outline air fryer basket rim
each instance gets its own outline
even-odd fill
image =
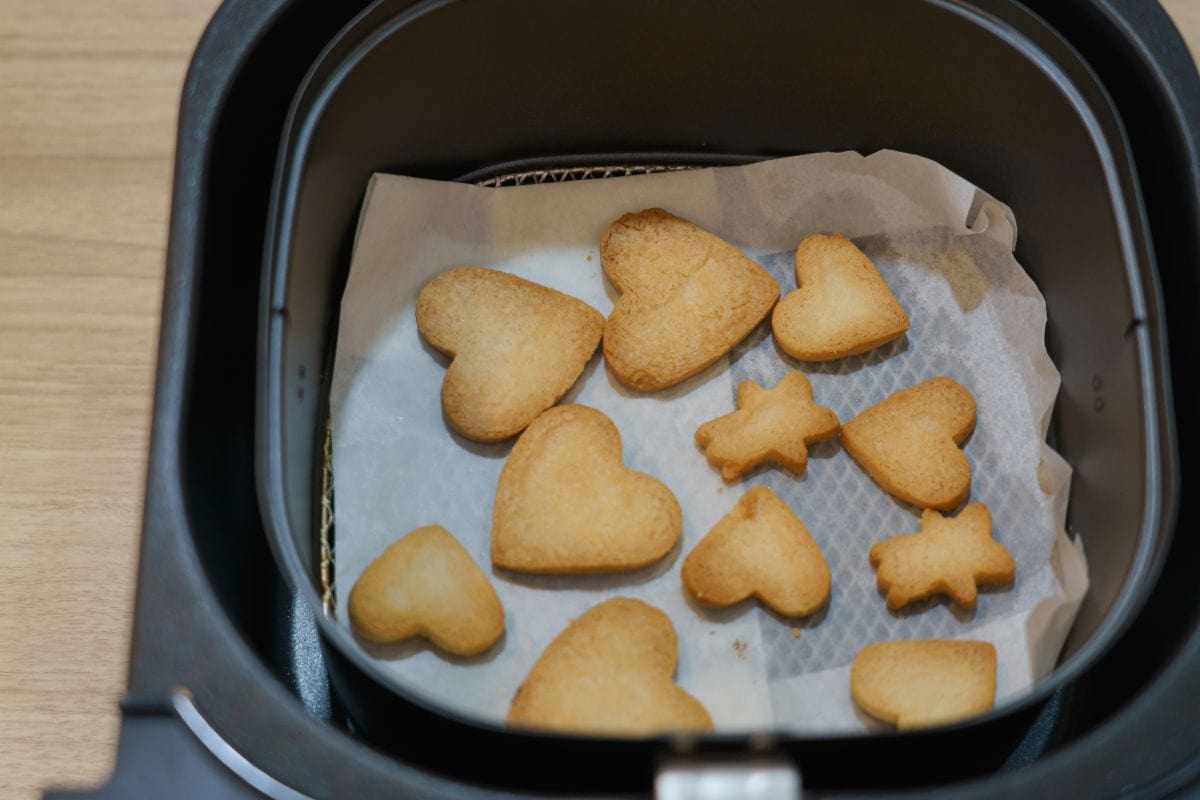
[[[310,71],[294,100],[282,142],[270,218],[275,233],[269,237],[264,276],[264,311],[267,315],[266,378],[260,376],[259,440],[268,455],[259,459],[259,484],[271,544],[287,578],[312,607],[323,636],[372,679],[400,694],[406,701],[469,725],[517,735],[504,727],[451,712],[392,684],[377,666],[356,648],[346,628],[322,615],[319,600],[292,543],[280,474],[281,430],[275,417],[279,404],[283,310],[287,276],[289,220],[293,212],[300,172],[312,132],[324,106],[342,78],[375,44],[418,17],[435,11],[454,0],[431,0],[407,10],[373,32],[333,69],[333,74],[317,85],[327,58],[371,11],[370,7],[335,38]],[[1171,507],[1164,508],[1156,488],[1175,481],[1171,443],[1160,453],[1156,414],[1145,414],[1149,487],[1142,536],[1131,572],[1104,622],[1084,645],[1044,681],[1023,695],[964,725],[983,725],[1003,715],[1040,703],[1087,668],[1131,621],[1160,562],[1154,555],[1165,547],[1163,521],[1171,516]],[[1118,218],[1129,281],[1140,316],[1161,327],[1161,314],[1145,314],[1145,299],[1157,306],[1155,280],[1147,281],[1148,298],[1142,298],[1134,270],[1135,237],[1129,223],[1145,227],[1136,181],[1131,188],[1133,200],[1126,209],[1111,153],[1114,146],[1132,170],[1132,158],[1111,102],[1106,109],[1117,125],[1116,141],[1105,141],[1100,123],[1070,80],[1024,34],[955,0],[922,0],[927,3],[971,19],[1025,52],[1065,90],[1081,116],[1087,119],[1098,151],[1105,155],[1110,195],[1116,209],[1126,211]],[[1169,392],[1162,392],[1165,357],[1161,347],[1152,348],[1148,331],[1138,329],[1140,356],[1155,374],[1143,368],[1143,396],[1158,404],[1169,403]],[[1153,255],[1143,249],[1141,262],[1153,264]],[[836,734],[828,738],[856,738],[861,734]],[[1166,344],[1161,329],[1157,341]],[[1169,407],[1162,418],[1170,420]]]

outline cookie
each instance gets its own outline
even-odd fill
[[[887,595],[888,607],[895,610],[915,601],[939,594],[947,595],[965,610],[975,609],[978,585],[1011,583],[1015,578],[1015,564],[1007,549],[992,538],[992,521],[988,508],[983,503],[971,503],[954,518],[944,517],[935,510],[927,510],[921,515],[921,532],[896,536],[872,545],[869,556],[872,566],[877,568],[877,584]]]
[[[516,435],[561,398],[579,376],[600,342],[605,318],[599,312],[576,298],[498,270],[464,267],[441,273],[419,291],[416,308],[416,320],[419,331],[433,347],[452,358],[443,380],[441,398],[444,413],[451,426],[463,436],[481,442],[499,441]]]
[[[900,337],[909,327],[908,317],[871,260],[845,236],[812,235],[802,241],[795,254],[795,270],[798,288],[784,296],[772,313],[772,330],[779,347],[793,357],[804,361],[826,361],[865,352]]]
[[[937,377],[896,393],[863,411],[843,425],[841,439],[846,450],[863,469],[887,492],[918,507],[945,510],[955,508],[967,498],[970,486],[970,466],[960,447],[974,428],[976,413],[975,401],[967,389],[948,377]]]
[[[765,318],[780,295],[780,287],[771,275],[730,244],[692,224],[659,208],[624,215],[608,227],[600,246],[602,269],[621,295],[604,326],[603,348],[606,361],[618,381],[645,392],[670,387],[703,370],[733,348]]]
[[[807,444],[836,436],[840,428],[839,420],[833,410],[814,404],[811,384],[802,372],[796,371],[788,374],[771,389],[764,389],[753,381],[742,381],[737,388],[737,411],[707,422],[696,431],[695,439],[706,451],[707,462],[721,470],[723,479],[730,482],[763,463],[774,463],[796,473],[807,468]]]
[[[717,522],[686,558],[682,570],[682,580],[687,591],[701,604],[710,607],[726,607],[753,596],[780,614],[791,617],[807,616],[820,608],[829,599],[831,583],[830,570],[819,548],[804,524],[784,502],[767,487],[759,486],[748,491],[727,515]]]
[[[359,576],[350,593],[348,608],[352,626],[361,638],[380,643],[395,642],[421,635],[449,653],[462,656],[475,655],[489,648],[504,631],[504,612],[497,594],[486,576],[459,542],[441,526],[433,525],[415,529],[391,545]]]
[[[917,640],[876,643],[862,649],[852,662],[850,680],[852,698],[857,705],[870,715],[895,725],[902,730],[949,724],[980,714],[991,708],[994,702],[997,658],[995,648],[989,642],[958,640]]]
[[[711,731],[714,723],[701,703],[673,682],[677,656],[677,638],[667,614],[637,599],[617,597],[596,605],[576,619],[548,645],[513,698],[508,717],[509,725],[571,733],[625,736],[646,736],[669,731]]]
[[[565,405],[545,411],[518,439],[500,473],[493,510],[491,549],[493,565],[515,571],[548,574],[575,574],[631,571],[648,565],[664,557],[679,539],[682,528],[681,508],[669,488],[652,476],[623,467],[621,438],[615,425],[602,412],[582,405]]]

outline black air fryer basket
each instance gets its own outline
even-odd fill
[[[1192,535],[1193,396],[1187,371],[1198,355],[1193,321],[1200,310],[1200,82],[1190,56],[1162,9],[1150,0],[661,0],[508,0],[325,2],[318,0],[227,0],[201,41],[184,91],[133,658],[117,773],[104,796],[420,797],[651,795],[690,797],[681,787],[705,769],[734,781],[797,779],[806,797],[1170,795],[1200,782],[1200,599],[1191,579],[1200,549]],[[1051,427],[1055,445],[1075,469],[1067,527],[1087,551],[1092,585],[1055,673],[1028,695],[962,725],[919,733],[801,738],[772,735],[618,740],[516,732],[452,715],[391,687],[322,606],[322,505],[328,387],[338,309],[364,189],[373,171],[497,185],[745,161],[810,151],[899,149],[933,158],[1012,206],[1021,226],[1017,255],[1047,298],[1047,346],[1064,379]]]

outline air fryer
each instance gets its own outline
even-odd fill
[[[151,796],[167,785],[175,796],[334,796],[650,795],[663,775],[717,768],[744,775],[767,764],[797,778],[806,796],[955,796],[1168,794],[1190,786],[1200,771],[1195,699],[1200,688],[1200,616],[1189,575],[1196,548],[1189,534],[1190,364],[1194,362],[1200,177],[1193,131],[1200,122],[1200,81],[1185,47],[1157,4],[1130,0],[871,0],[729,3],[553,2],[546,0],[350,3],[229,1],[219,10],[195,57],[184,91],[132,665],[117,772],[100,796]],[[1017,254],[1048,299],[1048,347],[1064,377],[1053,425],[1056,446],[1076,469],[1068,530],[1085,538],[1093,584],[1056,671],[1029,696],[958,727],[915,734],[802,738],[775,735],[615,740],[515,732],[452,716],[388,686],[320,606],[316,526],[327,390],[338,302],[365,182],[374,170],[452,180],[615,163],[688,164],[844,149],[867,153],[885,147],[931,156],[1011,205],[1022,226]]]

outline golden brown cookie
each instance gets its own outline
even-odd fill
[[[549,644],[515,694],[508,717],[510,725],[574,733],[626,736],[646,736],[669,731],[710,731],[714,727],[708,713],[696,699],[673,682],[677,656],[677,638],[668,615],[640,600],[617,597],[596,605],[575,620]]]
[[[713,527],[686,558],[682,570],[682,580],[687,591],[701,604],[710,607],[729,606],[752,596],[785,616],[799,617],[813,613],[828,600],[831,584],[830,570],[819,548],[804,524],[784,502],[767,487],[759,486],[749,490],[728,514]]]
[[[894,610],[913,602],[938,594],[948,595],[962,608],[970,610],[976,606],[977,585],[1011,583],[1015,578],[1015,564],[1007,549],[992,538],[992,520],[986,505],[974,502],[962,510],[957,517],[948,518],[933,510],[925,510],[921,516],[921,532],[896,536],[873,545],[870,551],[870,562],[877,570],[878,587],[887,593],[887,605]]]
[[[394,642],[420,635],[446,651],[461,656],[475,655],[489,648],[504,631],[504,613],[499,599],[489,580],[458,541],[441,526],[433,525],[415,529],[394,543],[365,569],[353,586],[347,607],[354,630],[365,639],[377,642]]]
[[[832,410],[815,404],[811,385],[803,373],[794,370],[769,389],[764,389],[753,381],[743,380],[737,388],[737,411],[704,423],[695,434],[696,442],[706,449],[706,456],[710,464],[721,469],[723,479],[730,482],[761,464],[768,462],[780,465],[794,472],[802,472],[807,466],[807,444],[836,436],[840,428],[839,420]]]
[[[798,288],[784,296],[772,314],[772,328],[776,341],[785,352],[797,359],[809,361],[827,361],[868,351],[901,336],[909,327],[908,317],[875,266],[863,252],[844,236],[812,235],[802,241],[795,254],[795,269]]]
[[[696,374],[728,352],[764,319],[778,298],[781,289],[773,277],[735,247],[691,223],[659,208],[624,215],[608,227],[600,246],[602,269],[621,295],[605,325],[603,343],[605,358],[614,375],[624,384],[646,391],[664,389]]]
[[[970,488],[970,466],[960,447],[974,428],[977,407],[969,391],[948,377],[937,377],[897,392],[843,424],[841,439],[846,451],[886,492],[922,508],[953,509],[966,499]]]
[[[682,528],[681,510],[671,490],[655,478],[623,467],[621,438],[615,425],[601,412],[582,405],[566,405],[547,410],[520,436],[500,473],[493,510],[491,550],[493,565],[515,571],[550,574],[574,574],[629,571],[649,565],[666,555],[678,541]]]
[[[881,642],[867,646],[858,653],[852,664],[850,680],[853,701],[866,712],[903,730],[948,724],[980,714],[992,707],[995,693],[997,656],[992,644],[981,641],[935,640]]]
[[[520,432],[544,410],[554,405],[578,378],[600,341],[605,319],[599,312],[576,298],[498,270],[464,267],[441,273],[420,290],[416,307],[417,328],[432,346],[452,358],[440,391],[446,420],[463,436],[481,442],[501,441]]]

